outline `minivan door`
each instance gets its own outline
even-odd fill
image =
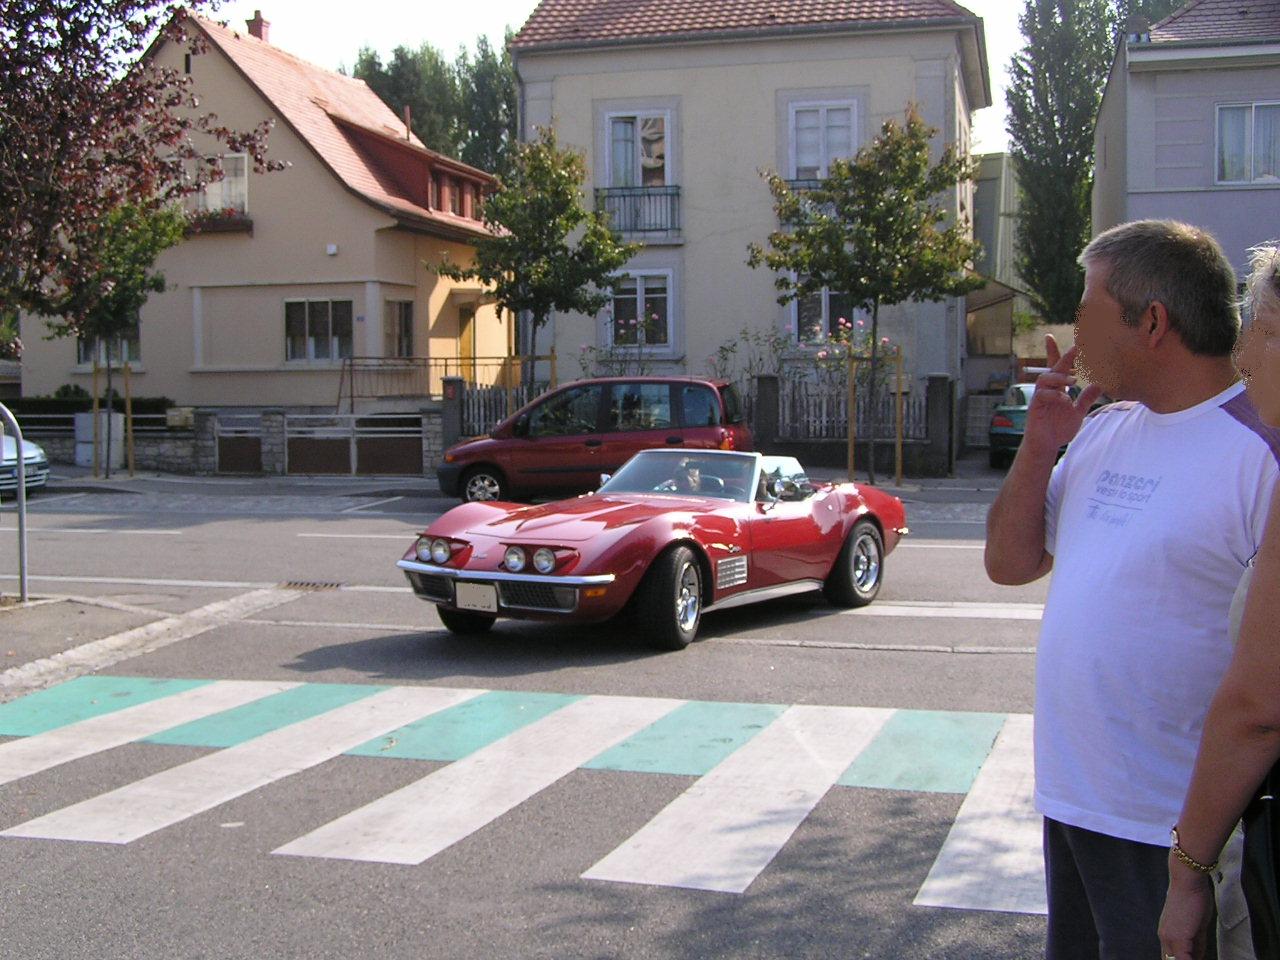
[[[601,470],[612,474],[635,454],[646,449],[683,446],[683,438],[673,411],[670,382],[609,382],[606,395]]]
[[[565,388],[547,397],[531,409],[517,422],[516,435],[510,443],[508,474],[513,487],[520,490],[570,494],[595,489],[600,481],[602,441],[599,426],[603,390],[601,384],[584,384]]]

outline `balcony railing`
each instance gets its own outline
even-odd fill
[[[612,229],[622,234],[635,234],[646,235],[679,233],[680,227],[680,186],[663,186],[659,187],[618,187],[595,190],[595,206],[598,211],[602,210],[608,212]]]

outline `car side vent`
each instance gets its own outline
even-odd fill
[[[747,580],[748,561],[746,556],[738,556],[718,561],[716,572],[716,589],[723,589],[744,584]]]

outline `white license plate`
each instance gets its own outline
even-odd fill
[[[498,613],[497,592],[496,586],[492,584],[480,583],[456,582],[455,587],[455,602],[457,607],[461,609],[492,613]]]

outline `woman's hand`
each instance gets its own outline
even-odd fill
[[[1201,960],[1204,956],[1214,912],[1214,894],[1212,880],[1206,875],[1193,873],[1170,854],[1170,881],[1165,905],[1159,923],[1158,930],[1163,960]]]

